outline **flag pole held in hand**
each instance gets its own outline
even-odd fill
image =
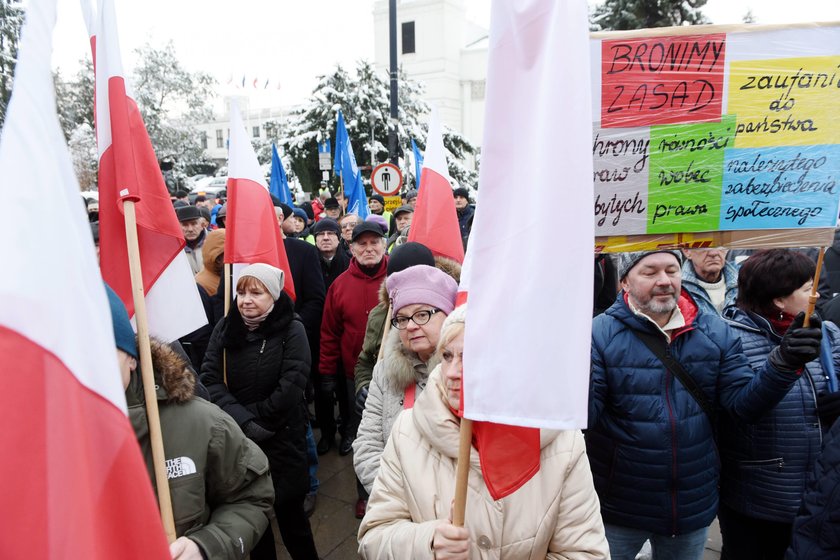
[[[818,287],[825,251],[825,247],[821,247],[819,252],[812,288],[805,317],[803,323],[803,327],[808,328],[810,324],[810,316],[814,311],[818,295]]]
[[[153,461],[155,479],[162,521],[169,543],[176,541],[176,534],[170,492],[166,470],[163,444],[152,361],[145,301],[134,200],[126,199],[123,205],[124,211],[130,274],[138,338],[138,348]]]
[[[465,519],[466,499],[467,494],[470,465],[470,454],[472,442],[472,420],[461,417],[459,435],[460,433],[458,460],[456,468],[456,482],[454,499],[452,524],[458,527],[463,527]]]

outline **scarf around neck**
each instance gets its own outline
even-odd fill
[[[259,327],[259,326],[268,316],[272,312],[274,308],[274,304],[272,304],[270,308],[263,314],[257,317],[253,318],[249,318],[242,316],[243,321],[250,332],[252,331]]]

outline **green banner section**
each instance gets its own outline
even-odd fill
[[[736,116],[726,115],[717,123],[709,123],[651,126],[650,131],[650,158],[648,184],[648,233],[716,231],[719,227],[720,203],[723,175],[724,149],[733,147],[736,128]]]

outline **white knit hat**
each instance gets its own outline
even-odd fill
[[[255,278],[262,282],[275,301],[280,297],[284,284],[284,273],[282,270],[267,264],[260,263],[256,263],[248,266],[243,269],[240,274],[240,278],[248,276]]]

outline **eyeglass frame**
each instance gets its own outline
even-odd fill
[[[398,330],[407,330],[409,321],[413,322],[418,326],[422,326],[428,324],[431,320],[432,316],[442,311],[440,308],[433,308],[431,309],[426,309],[418,310],[409,317],[401,316],[395,316],[390,323],[392,327]],[[418,314],[422,314],[424,313],[428,313],[428,319],[423,322],[418,322],[415,318]],[[399,319],[405,319],[405,323],[401,328],[399,325]]]

